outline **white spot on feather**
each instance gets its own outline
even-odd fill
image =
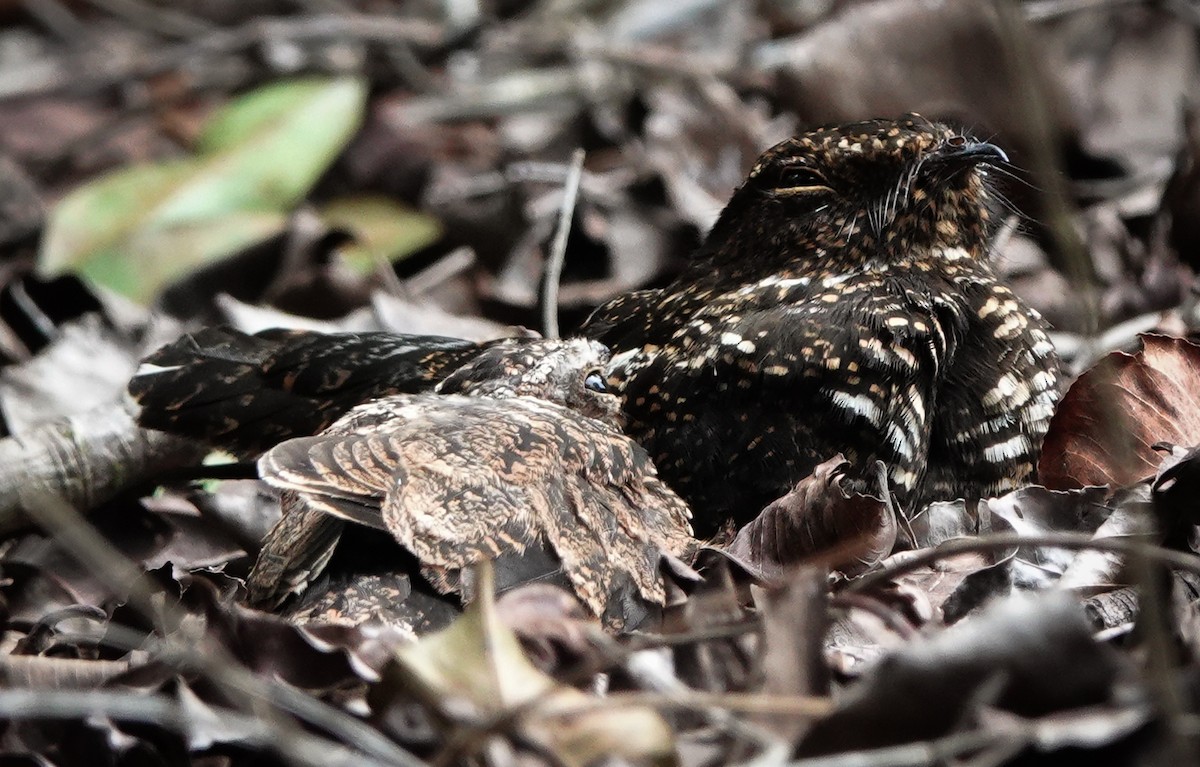
[[[887,436],[888,441],[895,450],[896,454],[905,459],[911,460],[913,457],[913,447],[908,436],[897,424],[893,422],[888,425],[886,437]]]
[[[1028,454],[1031,446],[1029,439],[1024,435],[1018,435],[998,444],[985,448],[982,453],[987,461],[1001,462]]]
[[[833,393],[830,399],[832,403],[852,413],[865,419],[874,425],[878,425],[882,418],[882,413],[876,404],[867,396],[863,394],[852,394],[845,392],[839,391]]]

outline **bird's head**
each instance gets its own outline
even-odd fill
[[[979,141],[912,113],[896,120],[875,120],[817,129],[787,140],[765,151],[722,213],[699,256],[735,273],[783,267],[787,261],[812,261],[842,268],[850,261],[890,263],[899,258],[934,256],[949,249],[963,249],[969,257],[981,257],[995,224],[994,195],[989,188],[988,168],[1008,163],[1005,153],[993,144]]]
[[[603,344],[585,339],[554,340],[513,338],[494,344],[443,380],[435,390],[444,394],[455,393],[471,396],[501,398],[520,396],[534,397],[565,406],[593,418],[614,424],[618,422],[621,400],[608,390],[604,369],[610,358],[610,352]]]

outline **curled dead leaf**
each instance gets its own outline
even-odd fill
[[[897,521],[885,501],[872,496],[846,492],[841,483],[850,462],[839,455],[815,467],[811,475],[798,483],[790,492],[768,505],[757,518],[741,529],[727,549],[728,553],[750,568],[763,580],[777,580],[791,566],[820,552],[829,552],[830,566],[852,576],[870,569],[893,550],[897,534]]]
[[[1039,464],[1040,479],[1051,489],[1069,489],[1096,485],[1125,486],[1154,475],[1160,462],[1152,447],[1161,440],[1187,445],[1200,443],[1200,347],[1186,339],[1144,334],[1141,350],[1134,354],[1112,352],[1078,378],[1063,399],[1050,425]]]

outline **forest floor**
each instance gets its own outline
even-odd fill
[[[1200,7],[1195,2],[838,0],[555,2],[0,0],[0,753],[4,765],[664,764],[929,765],[938,764],[1200,764],[1200,355],[1196,273],[1200,260]],[[996,271],[1047,320],[1072,385],[1053,421],[1038,483],[978,504],[941,502],[899,521],[887,502],[847,498],[836,463],[823,465],[782,513],[710,543],[673,584],[658,624],[615,636],[564,597],[535,587],[491,597],[489,569],[477,574],[478,598],[435,633],[398,621],[297,621],[244,606],[244,584],[263,536],[280,516],[278,496],[261,482],[196,469],[208,450],[134,432],[126,385],[144,356],[183,333],[219,323],[250,333],[273,327],[431,334],[484,341],[524,328],[567,335],[600,303],[625,291],[663,285],[678,271],[762,149],[812,126],[913,112],[956,123],[1007,151],[1015,168],[1002,187],[1013,212],[993,246]],[[548,264],[561,260],[552,304],[543,299]]]

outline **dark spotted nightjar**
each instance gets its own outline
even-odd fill
[[[658,567],[660,552],[683,556],[692,544],[686,504],[658,478],[645,451],[618,430],[619,399],[608,392],[601,372],[610,355],[601,344],[580,339],[560,342],[515,339],[495,344],[441,381],[434,393],[392,395],[356,407],[318,435],[287,440],[266,452],[257,462],[261,478],[283,491],[284,518],[268,535],[247,584],[252,604],[276,605],[291,593],[301,593],[330,559],[345,520],[387,531],[418,559],[428,580],[444,592],[461,590],[460,570],[482,561],[523,555],[527,549],[543,549],[555,559],[579,598],[598,615],[606,615],[610,601],[636,596],[660,605],[666,597]]]
[[[699,531],[707,532],[725,518],[744,523],[824,460],[840,452],[852,461],[851,486],[875,491],[874,461],[884,461],[896,500],[909,512],[934,499],[973,498],[1001,493],[1031,478],[1040,445],[1059,395],[1059,367],[1042,319],[999,281],[989,262],[989,245],[998,217],[991,170],[1007,161],[1002,150],[915,115],[819,129],[783,142],[762,155],[682,274],[666,288],[627,294],[599,308],[579,331],[615,351],[607,370],[610,386],[624,398],[625,431],[648,450],[663,477],[694,507]],[[199,436],[236,432],[261,397],[308,397],[322,413],[358,404],[365,393],[423,386],[483,348],[438,338],[427,353],[416,338],[341,337],[328,341],[303,340],[308,352],[298,355],[280,343],[260,368],[221,378],[237,381],[241,397],[224,403],[186,366],[132,385],[146,408],[143,424]],[[401,375],[381,376],[380,360],[399,347]],[[343,392],[338,383],[375,378],[377,383]],[[322,342],[343,347],[344,355],[314,353]],[[289,427],[268,416],[270,437]],[[303,382],[321,381],[316,394],[304,392]],[[292,434],[313,428],[301,418]],[[243,446],[269,448],[252,437]]]
[[[1059,393],[1059,366],[1042,318],[999,281],[989,262],[989,245],[998,215],[988,167],[1007,162],[1003,151],[912,114],[897,121],[872,121],[816,130],[767,149],[735,193],[683,275],[665,289],[630,293],[596,310],[581,331],[616,350],[610,368],[613,387],[625,397],[626,431],[650,450],[662,474],[696,509],[698,517],[746,520],[824,460],[841,451],[855,468],[851,478],[860,490],[873,490],[872,464],[884,461],[896,499],[909,511],[930,500],[997,495],[1030,478]]]

